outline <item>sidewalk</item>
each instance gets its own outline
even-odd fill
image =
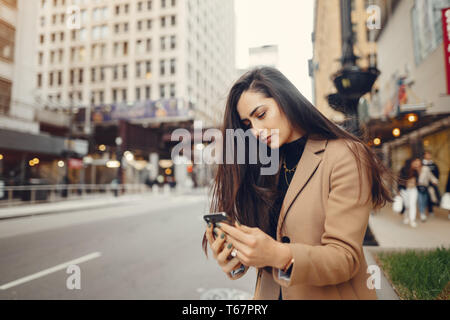
[[[435,208],[434,216],[428,218],[426,222],[421,222],[419,218],[416,222],[418,224],[417,228],[412,228],[408,225],[403,225],[403,215],[394,212],[389,205],[377,212],[370,215],[369,224],[371,230],[379,244],[379,247],[364,247],[364,251],[368,265],[377,265],[373,255],[380,251],[384,251],[410,249],[433,249],[441,246],[450,247],[450,221],[445,210]],[[399,298],[382,271],[381,274],[381,289],[376,291],[379,300],[398,300]]]
[[[416,220],[418,226],[415,228],[403,224],[403,215],[398,214],[393,211],[389,205],[377,212],[370,215],[369,222],[370,228],[378,242],[380,247],[389,248],[436,248],[440,246],[450,247],[450,220],[448,219],[446,211],[438,208],[434,209],[435,213],[434,216],[428,218],[426,222],[421,222],[419,216]]]
[[[61,213],[71,211],[75,211],[105,207],[110,206],[116,206],[123,203],[137,201],[141,200],[143,196],[148,197],[163,197],[181,195],[203,195],[206,191],[200,188],[195,190],[187,190],[184,192],[167,192],[166,190],[159,192],[159,190],[138,194],[123,195],[115,198],[113,195],[99,195],[94,197],[80,198],[58,201],[58,202],[34,204],[24,204],[8,207],[0,208],[0,220],[3,219],[15,218],[42,214]]]

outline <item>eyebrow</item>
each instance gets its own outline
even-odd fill
[[[261,107],[266,106],[263,104],[258,106],[250,113],[249,117],[253,117],[252,116],[257,110],[258,109]],[[249,119],[246,118],[244,119],[242,119],[241,122],[243,122]]]

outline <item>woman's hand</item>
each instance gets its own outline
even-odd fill
[[[290,248],[285,244],[275,240],[258,228],[252,228],[236,223],[236,228],[225,223],[221,223],[217,225],[221,233],[223,230],[226,234],[227,239],[237,250],[237,257],[245,266],[253,266],[257,268],[269,266],[281,269],[292,259],[292,254]]]
[[[206,236],[214,257],[222,269],[227,274],[234,270],[238,269],[241,265],[241,261],[236,257],[229,260],[228,259],[233,248],[232,244],[226,241],[226,237],[225,233],[216,228],[213,231],[213,224],[209,224],[206,231]],[[213,232],[217,235],[214,239]]]

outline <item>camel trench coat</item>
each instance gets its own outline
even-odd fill
[[[273,267],[271,274],[263,269],[257,269],[257,279],[253,300],[277,300],[281,288],[283,300],[313,299],[377,299],[375,289],[369,289],[367,283],[369,276],[362,246],[371,208],[371,185],[367,174],[361,165],[361,175],[360,177],[355,157],[344,140],[316,140],[308,139],[304,151],[285,196],[281,209],[277,227],[277,241],[289,244],[295,261],[289,278],[279,277],[279,270]]]

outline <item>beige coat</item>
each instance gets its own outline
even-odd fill
[[[288,244],[293,252],[294,262],[290,280],[278,279],[278,269],[273,268],[272,274],[259,268],[254,295],[254,300],[267,300],[278,299],[281,285],[283,300],[311,299],[377,299],[375,289],[368,289],[367,282],[369,276],[362,246],[370,212],[370,185],[367,175],[363,173],[362,188],[359,187],[360,178],[358,172],[356,160],[344,140],[314,140],[308,139],[305,148],[283,202],[278,222],[277,233],[277,240]]]

